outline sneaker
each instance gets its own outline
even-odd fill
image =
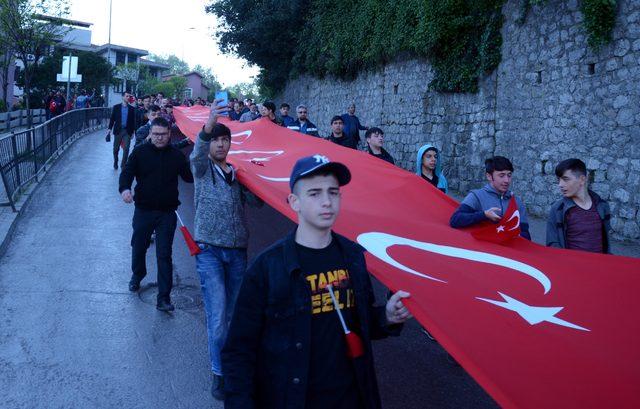
[[[140,288],[140,281],[132,277],[129,283],[129,291],[133,292],[137,292]]]
[[[174,305],[169,301],[165,300],[160,300],[162,301],[158,301],[156,308],[161,311],[168,312],[174,311],[175,309]]]
[[[217,400],[222,401],[224,400],[224,381],[222,376],[220,375],[213,374],[213,379],[212,383],[211,392],[212,396]]]

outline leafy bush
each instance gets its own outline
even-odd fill
[[[256,2],[252,0],[219,0],[207,7],[207,11],[215,14],[225,23],[218,33],[223,51],[231,51],[262,68],[258,79],[263,95],[273,95],[292,77],[307,73],[317,77],[332,75],[346,79],[353,78],[363,70],[374,68],[403,56],[428,58],[434,69],[434,77],[430,85],[431,89],[444,92],[477,92],[479,78],[494,70],[500,64],[502,39],[500,31],[503,23],[502,7],[506,0],[363,0],[358,2],[335,0],[267,0]],[[616,0],[583,0],[582,8],[591,46],[596,46],[608,42],[615,19]],[[531,5],[540,3],[544,0],[523,0],[522,19]]]
[[[611,33],[615,25],[617,2],[616,0],[582,0],[582,10],[584,17],[584,24],[589,36],[588,40],[589,44],[592,48],[597,49],[611,40]]]

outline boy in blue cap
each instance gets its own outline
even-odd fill
[[[364,256],[364,248],[331,230],[339,213],[341,196],[340,187],[349,183],[351,175],[347,167],[318,154],[298,160],[291,173],[288,203],[298,216],[298,227],[290,234],[260,254],[246,273],[235,308],[227,340],[222,352],[222,363],[225,376],[225,408],[322,408],[377,409],[381,408],[370,340],[398,334],[402,324],[412,316],[401,301],[411,295],[403,291],[396,292],[384,306],[376,306]],[[341,312],[347,328],[361,338],[363,350],[361,356],[350,358],[344,331],[335,308]]]

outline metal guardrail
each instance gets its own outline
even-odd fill
[[[25,185],[38,176],[39,172],[53,159],[54,159],[67,142],[80,132],[101,126],[105,126],[110,116],[111,108],[88,108],[69,111],[38,126],[0,138],[0,172],[8,201],[0,205],[11,206],[15,212],[15,200],[17,195]]]
[[[32,125],[40,124],[46,121],[46,113],[44,109],[33,109],[29,110],[18,110],[4,113],[0,113],[0,132],[7,132],[14,128],[25,126],[27,126],[28,120],[28,112],[31,111],[32,115]]]

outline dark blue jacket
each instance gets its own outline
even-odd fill
[[[241,116],[244,113],[242,112],[238,113],[234,110],[230,110],[232,111],[229,111],[229,118],[233,121],[239,121]]]
[[[287,126],[287,128],[298,132],[316,137],[319,137],[318,130],[315,124],[308,120],[303,124],[299,120],[295,120],[294,122]]]
[[[366,130],[368,129],[361,124],[358,117],[354,115],[352,116],[346,113],[341,116],[344,125],[343,132],[348,136],[356,141],[356,147],[360,140],[360,135],[359,130]]]
[[[222,363],[226,396],[224,409],[292,409],[303,408],[305,404],[310,356],[311,326],[311,296],[309,287],[301,270],[296,251],[295,231],[273,245],[258,256],[246,273],[235,307],[226,343],[222,351]],[[376,306],[369,275],[366,266],[363,247],[337,234],[332,233],[340,248],[351,278],[356,300],[357,320],[365,352],[364,356],[354,361],[356,376],[366,409],[377,409],[381,407],[370,340],[399,334],[402,325],[387,325],[384,306]]]
[[[280,114],[280,118],[283,124],[283,126],[287,127],[294,123],[296,120],[296,119],[288,115],[285,116],[281,115]]]

